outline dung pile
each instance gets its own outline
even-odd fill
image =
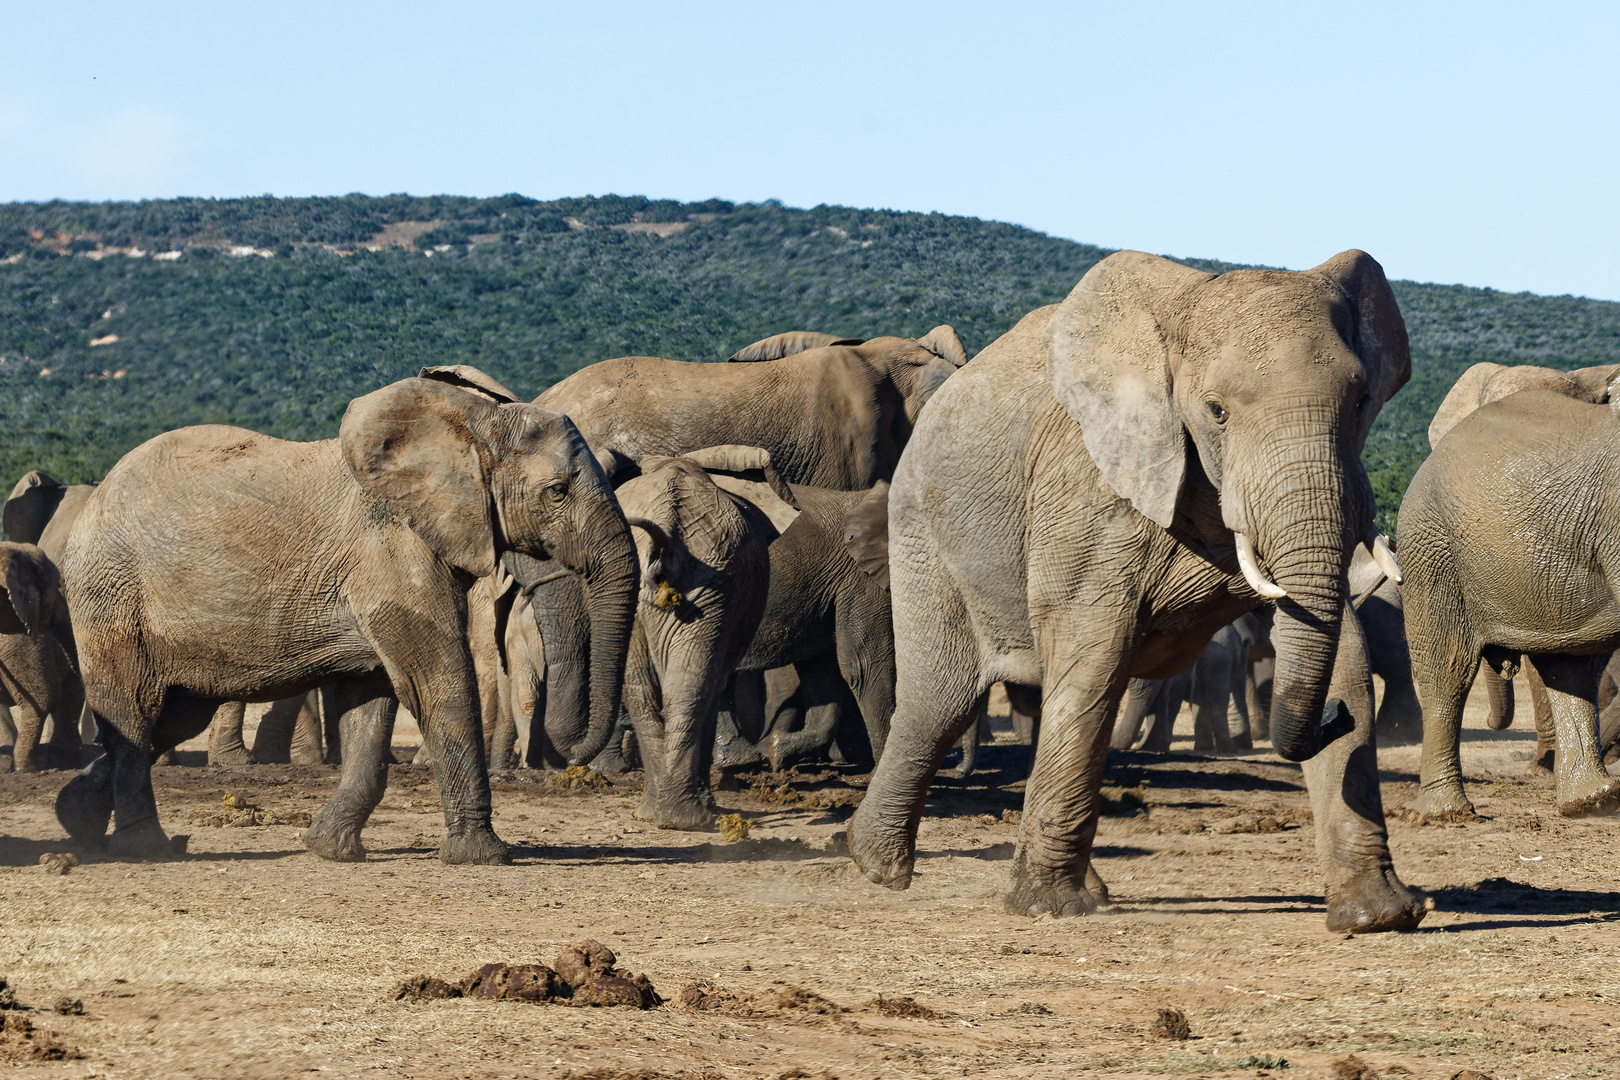
[[[307,827],[311,824],[311,815],[304,811],[281,813],[265,810],[240,793],[226,792],[219,809],[196,809],[190,813],[189,820],[192,825],[203,827],[249,827],[279,825]]]
[[[457,983],[451,983],[434,976],[419,975],[405,981],[394,991],[393,1000],[406,1001],[464,998],[552,1003],[580,1006],[630,1006],[646,1010],[664,1003],[646,976],[616,969],[616,955],[599,941],[588,940],[561,950],[552,967],[541,964],[485,964]]]
[[[36,1029],[28,1018],[17,1012],[7,1012],[0,1024],[0,1059],[20,1062],[82,1060],[85,1056],[81,1051],[56,1041],[49,1032]]]
[[[546,781],[551,788],[569,791],[610,791],[613,783],[602,773],[585,765],[570,765],[565,769],[551,774]]]

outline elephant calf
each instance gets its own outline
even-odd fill
[[[751,447],[721,445],[673,458],[644,458],[640,474],[616,491],[633,533],[643,569],[641,590],[626,670],[625,701],[633,722],[645,770],[645,794],[638,816],[667,828],[710,829],[716,817],[709,782],[719,693],[750,645],[765,609],[770,575],[769,547],[799,515],[791,493],[775,474],[766,451]]]
[[[76,767],[80,742],[77,722],[84,703],[84,691],[77,668],[72,630],[57,568],[39,548],[31,544],[0,542],[0,582],[5,599],[0,600],[0,706],[8,706],[17,718],[12,764],[20,772],[36,771],[48,762],[57,767]],[[42,754],[39,742],[46,715],[56,718],[50,754]]]

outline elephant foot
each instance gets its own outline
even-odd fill
[[[360,828],[346,823],[340,823],[337,818],[324,812],[317,815],[305,835],[306,846],[312,853],[325,860],[339,862],[364,862],[368,854],[360,841]]]
[[[1107,886],[1097,873],[1094,863],[1088,863],[1085,880],[1086,891],[1095,899],[1099,908],[1111,906],[1111,900]]]
[[[439,850],[440,861],[448,865],[502,865],[511,864],[513,860],[509,847],[495,835],[490,827],[467,829],[463,832],[447,835]]]
[[[1468,820],[1478,817],[1474,807],[1464,793],[1461,784],[1456,782],[1423,789],[1413,801],[1412,810],[1423,818],[1435,820]]]
[[[623,752],[623,739],[612,741],[590,764],[591,768],[608,775],[617,775],[631,770]]]
[[[717,816],[712,809],[700,806],[682,805],[662,807],[648,818],[660,829],[699,832],[717,832]]]
[[[33,773],[41,771],[39,756],[33,752],[23,757],[14,759],[14,768],[17,773]]]
[[[738,768],[759,763],[765,760],[764,754],[752,743],[738,736],[722,745],[716,745],[712,763],[713,767],[724,769]]]
[[[116,828],[106,841],[106,850],[111,857],[122,859],[166,859],[184,851],[184,842],[180,843],[178,851],[156,819],[152,818],[129,826]]]
[[[1412,930],[1434,906],[1433,900],[1421,891],[1405,886],[1389,867],[1377,872],[1366,874],[1328,892],[1326,926],[1329,931],[1351,934]]]
[[[1620,808],[1620,779],[1600,774],[1577,787],[1569,798],[1561,798],[1565,793],[1561,791],[1558,811],[1562,816],[1574,818],[1607,814]]]
[[[55,802],[55,810],[58,821],[77,845],[98,850],[107,847],[106,833],[113,811],[113,799],[110,758],[104,755],[83,772],[71,779],[60,791]]]
[[[1015,868],[1013,886],[1004,898],[1004,909],[1010,914],[1033,917],[1048,914],[1058,917],[1073,917],[1089,915],[1103,903],[1083,884],[1078,884],[1071,880],[1037,881],[1021,868]],[[1085,879],[1092,876],[1089,866]]]
[[[801,762],[817,751],[825,749],[825,743],[803,738],[803,732],[784,733],[777,732],[772,734],[769,740],[768,759],[773,771],[781,772],[785,769]]]
[[[846,842],[850,855],[857,868],[873,883],[895,890],[908,889],[914,873],[914,848],[902,838],[897,842],[891,835],[886,842],[873,835],[875,830],[864,821],[858,809],[847,833]]]
[[[217,750],[210,749],[207,763],[211,766],[244,766],[252,764],[252,760],[248,751],[245,746],[238,744],[236,746]]]
[[[1525,776],[1540,779],[1550,779],[1554,777],[1554,754],[1551,750],[1539,756],[1532,758],[1525,770]]]
[[[322,765],[327,763],[323,754],[319,749],[311,749],[301,750],[295,749],[290,755],[290,763],[296,765],[315,766]]]

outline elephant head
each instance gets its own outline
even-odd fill
[[[1359,455],[1379,409],[1411,375],[1407,333],[1381,266],[1367,254],[1352,249],[1305,273],[1245,269],[1215,276],[1139,252],[1118,252],[1092,267],[1055,313],[1047,328],[1048,371],[1057,398],[1079,425],[1087,450],[1107,483],[1145,517],[1166,528],[1190,510],[1188,476],[1198,469],[1219,494],[1220,524],[1231,531],[1239,565],[1254,591],[1277,602],[1274,642],[1278,653],[1270,732],[1278,753],[1292,761],[1310,758],[1344,725],[1324,730],[1321,718],[1346,596],[1346,571],[1353,547],[1367,539],[1377,555],[1384,545],[1373,529],[1374,501]]]
[[[478,578],[495,572],[497,559],[508,552],[557,562],[581,578],[590,619],[590,707],[587,728],[576,741],[558,747],[573,761],[589,761],[607,744],[619,706],[623,669],[635,607],[637,567],[634,545],[610,484],[571,421],[564,415],[516,400],[503,386],[472,368],[425,369],[424,377],[402,380],[351,402],[340,429],[339,446],[352,477],[445,562]],[[514,568],[535,566],[526,560],[513,560]]]
[[[62,501],[69,487],[36,469],[28,473],[17,483],[6,502],[3,513],[3,526],[6,539],[17,543],[36,544]]]
[[[965,350],[953,327],[941,324],[919,339],[883,337],[866,340],[855,338],[836,338],[829,334],[801,331],[779,334],[754,343],[732,355],[729,362],[758,362],[775,360],[815,349],[848,349],[864,362],[883,374],[896,386],[903,398],[907,423],[914,424],[923,406],[948,377],[968,361]]]
[[[69,622],[58,568],[33,544],[6,542],[0,544],[0,581],[5,596],[0,601],[0,633],[25,633],[32,637],[56,630],[66,646],[71,644]]]

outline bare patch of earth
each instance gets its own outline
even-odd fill
[[[1097,863],[1117,903],[1094,918],[1034,921],[1001,912],[1028,750],[1004,740],[984,752],[985,773],[936,785],[921,832],[917,880],[907,893],[882,890],[855,874],[837,842],[865,780],[841,768],[745,778],[719,801],[753,823],[748,841],[650,829],[634,819],[635,777],[604,791],[560,789],[525,771],[495,776],[496,829],[518,849],[513,867],[442,867],[433,853],[444,826],[427,770],[399,766],[366,835],[370,861],[340,866],[307,855],[294,826],[196,828],[186,817],[234,792],[275,816],[318,809],[338,777],[329,767],[157,768],[154,779],[167,828],[191,834],[190,855],[169,863],[119,863],[88,855],[65,875],[45,872],[39,857],[67,849],[50,805],[66,774],[0,775],[0,967],[35,1029],[85,1057],[20,1065],[60,1076],[333,1076],[643,1078],[1217,1076],[1353,1076],[1352,1054],[1375,1076],[1447,1080],[1465,1068],[1498,1078],[1619,1075],[1620,903],[1614,888],[1617,820],[1567,821],[1555,813],[1550,785],[1522,779],[1527,731],[1486,732],[1473,708],[1463,757],[1482,822],[1390,826],[1397,870],[1438,902],[1418,933],[1350,938],[1325,932],[1309,810],[1298,769],[1263,751],[1223,761],[1184,752],[1117,757],[1107,779],[1117,797],[1098,834]],[[487,962],[542,963],[586,936],[609,944],[622,966],[648,975],[666,999],[684,998],[648,1012],[476,1000],[392,1001],[393,988],[418,973],[456,980]],[[1387,807],[1410,804],[1417,748],[1382,753]],[[1164,1039],[1161,1010],[1184,1013],[1191,1038]],[[60,998],[83,1000],[83,1015],[53,1013]],[[767,801],[785,783],[808,798]]]

